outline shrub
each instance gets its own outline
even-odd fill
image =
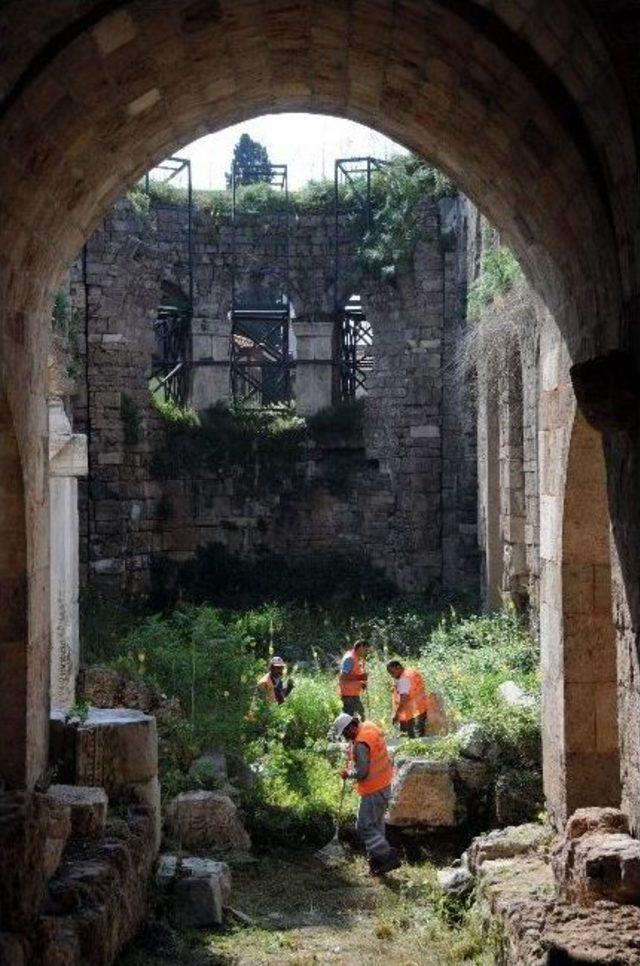
[[[251,642],[241,637],[230,624],[225,624],[215,609],[204,606],[178,608],[169,617],[152,616],[134,628],[122,643],[120,665],[141,674],[167,694],[177,697],[189,722],[195,742],[207,742],[224,751],[238,752],[246,737],[246,717],[254,690],[259,668]]]
[[[307,426],[312,437],[319,443],[334,441],[338,438],[347,441],[361,441],[363,436],[365,404],[364,398],[353,400],[345,400],[324,408],[307,418]]]
[[[425,198],[435,198],[454,193],[454,188],[445,175],[413,155],[397,157],[387,168],[374,179],[374,194],[377,208],[373,217],[373,226],[364,238],[361,253],[363,265],[370,272],[381,279],[392,279],[399,270],[408,266],[412,260],[416,245],[420,238],[420,205]]]
[[[232,468],[240,472],[248,485],[253,485],[256,469],[263,479],[281,482],[282,477],[293,473],[300,458],[305,437],[305,425],[303,420],[296,416],[294,408],[286,403],[275,407],[255,407],[241,404],[230,407],[219,403],[198,416],[173,406],[159,409],[166,421],[164,439],[154,454],[154,469],[160,476],[167,477],[198,473],[204,470],[221,471]]]
[[[499,295],[503,295],[514,287],[523,277],[521,268],[511,250],[504,246],[500,246],[484,253],[482,265],[482,271],[478,277],[472,284],[469,291],[467,308],[469,320],[476,321],[480,318],[483,309]]]

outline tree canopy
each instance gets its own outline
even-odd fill
[[[232,161],[232,168],[235,172],[237,185],[245,185],[262,182],[270,182],[270,173],[267,169],[270,163],[269,155],[265,146],[251,138],[247,133],[243,133],[235,146]],[[230,187],[231,179],[229,175],[227,179]]]

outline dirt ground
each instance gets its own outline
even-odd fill
[[[434,888],[436,867],[424,851],[417,860],[381,880],[369,877],[364,859],[354,854],[348,863],[337,868],[325,868],[310,851],[280,848],[265,852],[247,861],[233,864],[232,907],[249,919],[235,919],[231,913],[224,929],[173,934],[161,921],[150,921],[133,947],[120,959],[119,966],[163,966],[168,962],[190,966],[221,964],[232,966],[256,966],[279,963],[303,966],[314,963],[330,963],[345,966],[368,966],[393,961],[394,966],[431,966],[472,962],[486,966],[496,963],[496,937],[485,933],[475,910],[450,909]]]

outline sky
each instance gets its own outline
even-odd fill
[[[266,146],[272,164],[288,164],[288,183],[290,189],[296,189],[310,180],[333,179],[335,158],[369,155],[384,159],[406,151],[401,146],[373,130],[357,123],[336,117],[298,113],[266,115],[228,128],[218,133],[206,136],[177,152],[180,157],[188,157],[192,163],[193,186],[197,189],[225,188],[225,174],[229,169],[234,146],[243,132]]]

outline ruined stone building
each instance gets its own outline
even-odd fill
[[[363,433],[349,442],[339,438],[307,446],[289,483],[281,476],[251,485],[227,472],[182,466],[167,453],[172,468],[159,470],[156,459],[166,434],[148,388],[154,351],[154,320],[167,290],[186,299],[185,205],[159,202],[142,214],[127,200],[118,205],[88,242],[83,257],[73,266],[71,283],[78,342],[78,395],[73,404],[74,429],[87,434],[90,472],[82,491],[81,555],[88,585],[100,593],[122,595],[148,592],[154,564],[188,561],[199,549],[215,543],[247,557],[264,550],[303,558],[313,553],[348,554],[371,561],[406,592],[436,587],[477,590],[475,431],[472,400],[458,381],[457,362],[465,329],[467,204],[458,197],[424,202],[420,220],[421,241],[411,262],[390,284],[363,272],[358,255],[363,233],[352,228],[349,251],[343,239],[338,294],[335,290],[334,214],[300,214],[291,232],[288,279],[291,287],[294,398],[299,411],[309,416],[338,401],[340,359],[334,306],[358,292],[373,332],[372,371],[368,374]],[[228,217],[196,208],[193,232],[193,314],[186,403],[199,412],[230,400],[232,243],[241,248]],[[265,213],[243,228],[242,253],[232,261],[240,285],[267,288],[274,270],[267,241],[274,227]]]
[[[120,844],[101,840],[104,800],[94,801],[96,848],[102,848],[98,889],[109,895],[90,938],[48,884],[59,857],[71,806],[48,795],[50,743],[62,740],[51,702],[69,703],[77,644],[62,631],[77,605],[72,507],[87,466],[81,404],[74,427],[64,406],[65,376],[50,358],[50,309],[54,294],[87,243],[86,278],[74,268],[75,298],[86,295],[93,326],[85,346],[91,386],[84,402],[91,484],[80,543],[87,572],[117,593],[129,580],[141,582],[156,550],[191,553],[207,523],[206,480],[195,497],[178,493],[180,479],[166,480],[181,520],[189,521],[187,550],[155,511],[163,488],[147,474],[153,415],[142,403],[148,389],[124,389],[144,373],[150,349],[135,326],[156,311],[161,284],[181,285],[179,277],[157,277],[142,225],[131,248],[115,244],[120,216],[108,214],[123,192],[158,161],[203,134],[269,111],[318,111],[356,119],[385,132],[447,172],[514,250],[534,295],[535,323],[515,326],[509,344],[477,356],[479,536],[483,595],[490,606],[502,590],[533,602],[541,653],[544,783],[548,811],[557,830],[579,806],[610,805],[622,808],[636,837],[640,826],[640,548],[638,382],[640,88],[637,75],[638,6],[631,0],[426,1],[352,0],[346,3],[130,0],[116,4],[9,0],[0,11],[0,139],[5,149],[0,177],[0,776],[0,957],[8,963],[79,961],[98,936],[106,962],[136,927],[156,844],[157,786],[153,718],[133,710],[77,728],[69,778],[139,801]],[[379,367],[369,397],[377,416],[362,454],[351,453],[353,472],[366,478],[368,496],[358,508],[343,496],[306,509],[318,542],[329,513],[356,539],[375,545],[377,523],[399,522],[386,564],[400,582],[457,579],[450,561],[472,560],[469,509],[463,491],[473,443],[443,387],[447,370],[431,342],[442,340],[442,356],[453,353],[461,268],[455,255],[426,244],[417,254],[427,277],[444,268],[437,318],[413,317],[400,359],[393,325],[420,295],[410,279],[400,283],[392,306],[375,286],[368,294],[370,314],[388,318],[378,324]],[[431,366],[433,396],[421,400],[419,413],[403,412],[401,389]],[[120,412],[123,391],[137,403],[144,439],[125,443]],[[219,332],[204,311],[194,356],[215,357]],[[145,284],[125,288],[111,305],[108,292],[117,282],[116,248],[132,279],[132,263]],[[399,427],[410,476],[395,490],[399,455],[390,427]],[[410,519],[431,551],[419,566],[411,540]],[[216,484],[209,489],[218,519],[234,517]],[[295,318],[322,311],[321,282]],[[256,538],[249,515],[240,507],[233,532]],[[452,466],[437,451],[448,433],[457,438]],[[51,642],[68,648],[51,669]],[[431,467],[438,480],[437,493],[420,475]],[[309,335],[300,325],[299,353],[307,352]],[[284,511],[277,498],[264,494],[274,515]],[[210,238],[199,254],[220,257]],[[436,539],[427,524],[435,515],[440,529]],[[134,481],[144,482],[144,497],[133,495]],[[98,449],[98,432],[112,437]],[[307,466],[323,458],[308,451]]]

